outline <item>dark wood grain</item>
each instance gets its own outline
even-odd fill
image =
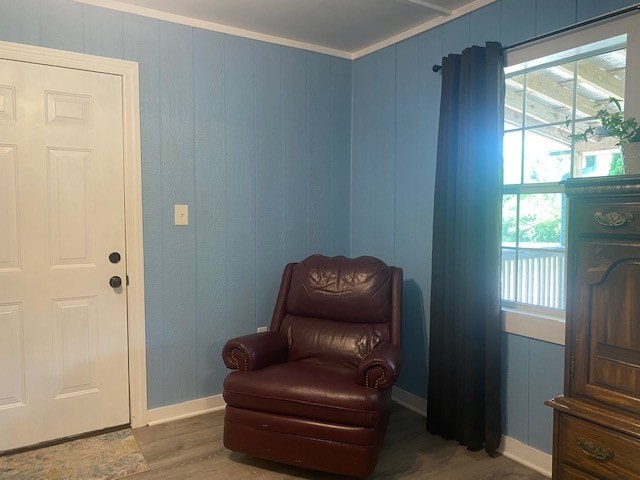
[[[640,473],[637,462],[637,454],[640,450],[640,442],[632,437],[626,436],[620,433],[571,416],[562,414],[559,418],[560,424],[560,446],[559,455],[563,464],[575,467],[598,478],[616,478],[630,480],[640,480]]]
[[[626,176],[618,178],[573,180],[567,183],[568,207],[568,278],[565,380],[565,395],[546,403],[554,409],[554,443],[553,480],[597,479],[606,480],[640,480],[640,465],[638,459],[640,446],[640,303],[640,178]]]

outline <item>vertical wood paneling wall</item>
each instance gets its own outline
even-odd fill
[[[468,46],[494,40],[507,45],[635,3],[627,0],[498,0],[488,6],[412,38],[354,61],[351,250],[352,255],[371,254],[404,268],[405,278],[403,305],[403,348],[405,359],[399,387],[426,398],[428,347],[428,323],[430,290],[433,195],[441,82],[441,76],[431,71],[432,64],[441,64],[442,55],[460,52]],[[503,409],[507,434],[540,450],[551,452],[551,412],[542,402],[562,392],[563,347],[506,334],[503,347],[505,355]]]
[[[221,393],[221,382],[227,372],[220,358],[221,345],[232,336],[255,332],[257,326],[268,325],[284,264],[314,253],[349,255],[352,62],[341,59],[117,12],[63,0],[0,0],[0,40],[36,45],[135,61],[139,63],[142,141],[148,395],[150,409]],[[173,204],[189,204],[190,226],[173,226]]]
[[[126,59],[139,62],[143,172],[148,382],[149,409],[219,393],[225,372],[218,356],[224,340],[268,323],[283,265],[312,253],[374,255],[404,268],[404,365],[399,387],[426,398],[433,194],[441,77],[430,70],[445,55],[488,40],[499,40],[505,45],[635,3],[628,0],[500,0],[468,15],[353,62],[294,49],[168,23],[61,0],[0,0],[0,40]],[[505,433],[548,453],[551,447],[551,414],[541,402],[562,391],[562,347],[505,333],[503,385]],[[189,227],[173,227],[173,204],[190,204]]]

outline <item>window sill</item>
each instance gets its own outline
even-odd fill
[[[565,321],[563,317],[556,317],[540,313],[502,307],[502,330],[507,333],[518,335],[560,345],[565,345]]]

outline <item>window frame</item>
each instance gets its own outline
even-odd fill
[[[577,56],[596,55],[600,52],[611,49],[626,38],[627,60],[625,79],[625,116],[640,118],[640,89],[633,87],[633,80],[640,81],[640,14],[634,13],[615,19],[512,49],[505,52],[505,74],[526,71],[539,66],[567,61]],[[502,302],[502,326],[504,332],[510,333],[561,345],[565,344],[565,311],[512,302]],[[538,185],[525,186],[533,192]],[[562,185],[558,185],[558,191],[564,192]],[[543,184],[546,188],[551,185]]]

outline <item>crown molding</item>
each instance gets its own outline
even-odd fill
[[[116,0],[73,0],[75,2],[146,17],[169,22],[202,29],[241,37],[315,52],[352,60],[352,56],[350,52],[340,50],[277,36],[265,34],[249,30],[175,14],[129,4]]]
[[[497,0],[476,0],[453,11],[452,15],[439,17],[419,25],[364,48],[350,53],[352,61],[354,60],[402,41],[417,35],[458,18],[478,9],[495,2]]]
[[[453,11],[451,15],[442,16],[416,26],[376,43],[354,51],[341,50],[273,35],[265,34],[250,30],[193,18],[129,4],[118,0],[72,0],[78,3],[94,6],[183,25],[280,45],[333,56],[350,60],[354,60],[424,32],[462,16],[496,1],[497,0],[476,0]]]

